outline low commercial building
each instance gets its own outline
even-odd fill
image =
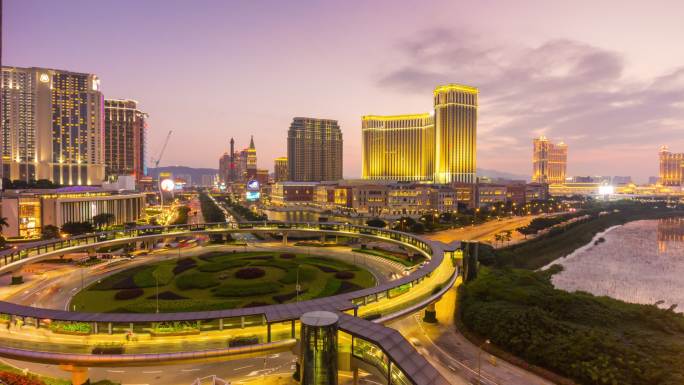
[[[49,225],[60,227],[69,222],[80,222],[91,221],[94,216],[105,213],[114,214],[114,224],[121,224],[138,221],[144,213],[145,205],[145,194],[141,193],[107,191],[96,187],[75,186],[56,189],[40,189],[5,191],[2,200],[2,216],[6,218],[9,225],[3,229],[3,234],[7,237],[34,237],[40,235],[42,227]]]
[[[312,204],[314,200],[314,195],[315,189],[318,184],[315,182],[280,182],[274,184],[271,193],[271,202],[276,205],[297,204]]]

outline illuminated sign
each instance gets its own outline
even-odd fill
[[[254,191],[258,191],[260,186],[258,181],[256,180],[249,180],[247,184],[247,189],[250,190]]]
[[[175,184],[173,180],[171,179],[163,179],[160,183],[160,187],[163,191],[172,192],[175,188]]]
[[[45,83],[49,82],[49,75],[45,73],[41,73],[39,77],[40,82]]]
[[[256,191],[247,191],[246,194],[246,200],[251,201],[255,201],[259,199],[260,197],[260,192]]]

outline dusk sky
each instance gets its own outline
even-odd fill
[[[273,158],[286,155],[286,133],[293,116],[305,116],[338,119],[344,135],[344,176],[360,177],[361,115],[428,112],[432,106],[432,88],[441,83],[461,83],[479,87],[478,167],[528,175],[531,171],[531,137],[541,134],[569,143],[569,175],[630,175],[641,181],[657,173],[657,151],[665,143],[675,152],[684,152],[684,21],[684,1],[671,1],[348,1],[72,1],[4,0],[3,65],[46,67],[98,74],[106,98],[133,98],[149,113],[148,160],[157,154],[168,130],[175,130],[161,164],[217,168],[219,156],[228,149],[229,137],[235,137],[237,148],[246,147],[253,133],[258,153],[259,168],[273,169]]]

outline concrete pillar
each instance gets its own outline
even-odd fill
[[[358,368],[354,368],[353,373],[353,385],[358,385],[359,383],[359,373]]]
[[[244,329],[245,327],[245,321],[244,316],[241,316],[240,319],[241,324],[241,328]]]
[[[71,381],[72,385],[83,385],[89,382],[89,376],[87,367],[81,367],[68,364],[60,365],[60,369],[67,371],[71,373]]]
[[[282,240],[283,245],[287,245],[288,240],[287,239],[287,233],[283,233]]]
[[[321,236],[321,243],[325,243],[326,241],[326,236],[327,235],[323,234]]]
[[[112,324],[110,321],[108,324],[108,334],[112,335],[111,334],[113,333],[112,328]]]
[[[270,343],[271,341],[271,325],[269,322],[267,325],[267,342]]]
[[[435,302],[432,302],[426,307],[424,316],[423,321],[427,323],[437,323],[436,312]]]
[[[295,338],[295,320],[292,320],[291,323],[291,338]]]
[[[221,330],[225,329],[224,328],[223,318],[220,318],[219,321],[219,329]]]

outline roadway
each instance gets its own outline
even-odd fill
[[[511,230],[513,238],[511,242],[507,242],[502,245],[507,245],[524,238],[521,234],[516,232],[515,229],[528,225],[536,216],[526,216],[520,217],[517,216],[513,217],[489,221],[479,225],[469,226],[445,230],[426,235],[426,238],[447,243],[463,240],[475,240],[489,243],[496,247],[503,246],[495,242],[495,235],[504,231]]]
[[[438,324],[431,324],[422,322],[423,311],[385,325],[396,329],[415,346],[419,352],[449,380],[456,384],[478,384],[478,364],[480,352],[479,347],[473,344],[457,331],[454,321],[455,307],[457,303],[456,287],[460,284],[460,278],[456,285],[445,294],[436,304]],[[514,365],[483,352],[481,356],[481,383],[485,385],[552,385],[554,384]]]

